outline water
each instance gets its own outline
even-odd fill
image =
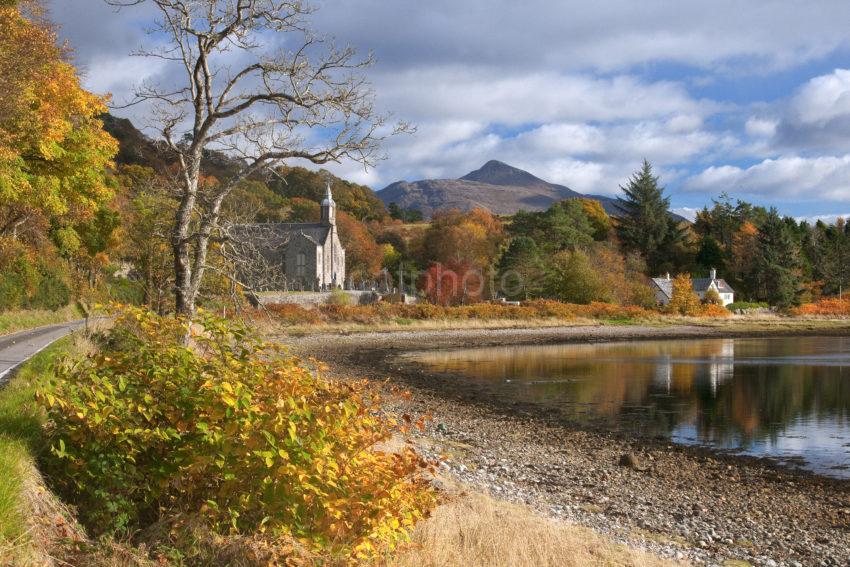
[[[850,337],[793,337],[780,338],[650,341],[580,345],[512,346],[420,353],[410,355],[436,371],[453,374],[507,401],[519,401],[554,407],[580,422],[645,435],[664,436],[677,443],[704,445],[723,451],[771,458],[788,465],[839,478],[850,478]]]

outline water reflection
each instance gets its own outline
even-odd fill
[[[423,353],[412,356],[438,371],[460,375],[508,400],[519,400],[558,408],[575,419],[646,435],[664,435],[679,443],[705,444],[721,449],[787,460],[819,473],[850,478],[850,337],[795,337],[767,339],[717,339],[576,345],[518,346]]]

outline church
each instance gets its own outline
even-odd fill
[[[321,218],[319,223],[281,223],[241,226],[243,234],[261,243],[262,253],[268,263],[279,269],[285,276],[285,285],[287,290],[317,291],[344,287],[345,277],[345,252],[338,235],[336,223],[336,204],[333,199],[329,183],[321,206]]]

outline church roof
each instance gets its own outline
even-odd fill
[[[262,239],[264,244],[271,247],[284,245],[290,241],[293,236],[301,235],[317,245],[322,246],[327,240],[331,226],[320,223],[266,223],[262,224],[241,225],[237,228],[242,234],[255,238]]]

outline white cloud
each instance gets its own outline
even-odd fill
[[[803,86],[792,100],[791,107],[794,119],[799,122],[805,124],[822,124],[838,117],[850,115],[850,70],[844,69],[836,69],[832,74],[815,77]]]
[[[750,136],[759,137],[771,137],[775,135],[778,123],[776,120],[752,117],[745,122],[745,130]]]
[[[678,208],[673,208],[672,212],[687,219],[692,222],[696,219],[696,216],[700,209],[688,207],[680,207]]]
[[[850,219],[850,212],[840,214],[830,214],[807,216],[796,217],[797,222],[808,222],[812,224],[822,221],[826,224],[835,224],[838,219],[840,218],[845,220]]]
[[[666,81],[647,82],[629,75],[599,78],[581,74],[561,74],[553,72],[505,74],[496,69],[447,66],[423,69],[419,68],[388,75],[379,74],[374,78],[381,105],[412,120],[434,119],[473,120],[514,126],[531,123],[541,124],[556,121],[598,121],[629,120],[674,116],[694,123],[700,116],[717,109],[719,105],[708,101],[698,101],[692,98],[682,84]]]
[[[685,181],[685,188],[694,191],[707,191],[716,193],[726,191],[734,195],[744,194],[787,199],[794,198],[808,200],[850,200],[850,154],[836,157],[830,156],[809,158],[797,156],[785,156],[775,159],[767,159],[748,168],[741,168],[733,166],[713,166]]]

